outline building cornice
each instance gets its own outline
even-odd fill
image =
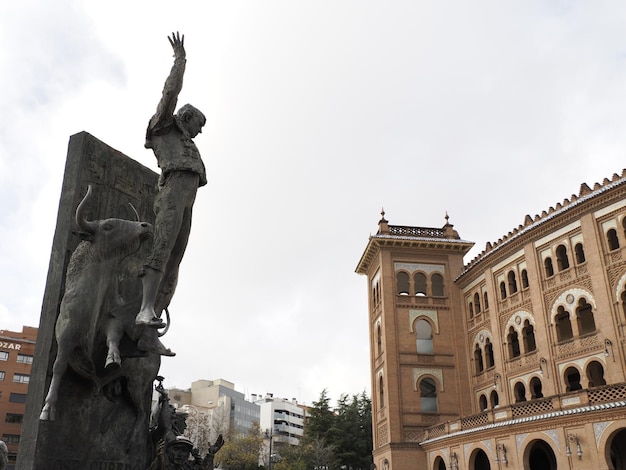
[[[502,256],[533,238],[540,238],[543,234],[553,230],[554,226],[563,224],[606,203],[608,199],[619,199],[626,190],[626,169],[620,175],[614,174],[612,180],[605,179],[602,184],[596,183],[592,191],[586,183],[582,184],[578,196],[574,195],[553,207],[532,218],[527,214],[524,223],[494,243],[488,242],[485,250],[468,263],[465,268],[454,281],[458,281],[479,266],[492,259]],[[619,194],[612,194],[616,188],[620,188]]]

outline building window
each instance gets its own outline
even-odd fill
[[[518,334],[514,327],[512,325],[509,329],[509,332],[507,336],[507,339],[509,351],[509,357],[512,359],[517,357],[521,355],[520,348]]]
[[[16,362],[20,363],[31,364],[33,363],[33,356],[29,355],[19,354],[18,353]]]
[[[619,248],[619,239],[618,241],[617,233],[615,229],[609,229],[606,235],[609,248],[611,251],[615,250]]]
[[[522,331],[525,353],[528,353],[536,350],[536,345],[534,332],[534,328],[532,324],[530,324],[529,320],[525,320],[524,325],[524,329],[523,327]]]
[[[574,251],[575,249],[575,255],[577,264],[581,264],[585,262],[586,260],[584,250],[582,243],[577,243],[575,246]]]
[[[379,406],[380,408],[384,408],[384,384],[382,374],[379,378]]]
[[[500,288],[501,300],[505,300],[507,297],[506,286],[504,281],[503,280],[500,284]]]
[[[10,444],[19,444],[20,440],[20,435],[10,434],[2,434],[2,439],[5,443]]]
[[[484,309],[487,310],[489,309],[488,295],[487,292],[485,292],[483,298],[484,296]]]
[[[542,388],[542,384],[540,379],[536,377],[534,377],[530,382],[531,399],[538,399],[543,397]]]
[[[12,392],[10,395],[9,402],[18,403],[25,403],[26,401],[26,394],[22,393],[18,393]]]
[[[477,343],[475,346],[474,355],[474,357],[476,372],[477,375],[483,372],[484,368],[482,351]]]
[[[421,412],[438,412],[437,397],[437,389],[434,380],[429,378],[425,378],[420,381],[419,386],[420,394]]]
[[[554,274],[554,270],[552,260],[549,256],[544,261],[545,273],[546,277],[552,277]]]
[[[432,328],[429,322],[423,319],[419,319],[416,323],[416,346],[418,354],[433,354],[433,341]]]
[[[481,308],[480,297],[478,293],[475,293],[474,298],[474,302],[476,310],[476,314],[482,313],[481,312]]]
[[[569,268],[569,262],[567,254],[567,249],[565,245],[559,245],[556,249],[557,266],[559,271],[562,271]]]
[[[377,326],[377,338],[378,354],[381,354],[382,352],[382,335],[381,326],[379,323]]]
[[[5,351],[0,351],[0,361],[7,361],[9,357],[9,353]]]
[[[495,364],[494,356],[493,351],[493,346],[489,338],[487,338],[485,342],[485,353],[487,368],[492,368]]]
[[[405,272],[398,272],[396,276],[397,280],[397,293],[400,295],[409,295],[409,275]]]
[[[4,371],[0,371],[0,381],[3,381],[5,378],[5,373]]]
[[[558,308],[557,314],[555,318],[557,337],[558,342],[566,341],[573,338],[573,334],[570,317],[570,313],[560,306]]]
[[[517,382],[514,387],[514,391],[515,401],[516,403],[525,402],[526,400],[526,392],[524,384],[521,382]]]
[[[491,408],[495,408],[499,406],[499,398],[498,393],[494,390],[493,390],[490,395],[490,402]]]
[[[431,278],[432,288],[432,295],[435,296],[442,297],[445,295],[444,286],[443,275],[436,273],[434,273]]]
[[[471,302],[470,301],[468,306],[469,308],[469,316],[471,320],[474,316],[474,312],[473,303]]]
[[[417,273],[414,275],[415,293],[416,296],[427,296],[427,279],[425,273]]]
[[[521,281],[522,287],[523,289],[527,289],[529,287],[529,283],[528,274],[526,269],[523,269],[521,272]]]
[[[486,411],[488,406],[486,396],[483,394],[481,394],[479,398],[479,408],[481,412],[484,411]]]
[[[23,414],[11,413],[7,413],[6,416],[5,421],[8,423],[22,423],[23,419]]]
[[[586,299],[583,298],[579,300],[579,305],[576,310],[577,317],[577,321],[580,335],[583,335],[595,332],[596,328],[595,324],[594,317],[591,305],[587,303]]]
[[[508,276],[507,274],[508,283],[509,293],[512,294],[516,293],[518,289],[517,286],[516,276],[514,271],[509,271]]]
[[[23,383],[28,384],[29,382],[29,375],[23,374],[15,373],[13,377],[13,382],[19,383]]]
[[[583,389],[580,383],[580,374],[578,370],[574,367],[570,367],[566,369],[564,375],[566,387],[566,391],[569,392]]]
[[[590,388],[595,387],[606,385],[606,381],[604,377],[604,370],[602,365],[597,361],[593,361],[587,366],[587,370],[586,372]]]

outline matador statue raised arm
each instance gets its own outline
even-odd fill
[[[147,326],[138,344],[139,349],[163,355],[175,355],[163,346],[157,336],[157,329],[165,326],[160,317],[171,301],[176,287],[179,267],[187,245],[191,227],[192,210],[198,188],[207,184],[205,167],[193,139],[199,134],[206,121],[204,114],[189,104],[185,104],[174,114],[179,94],[182,88],[186,61],[183,36],[177,33],[168,38],[174,52],[174,64],[167,79],[155,114],[150,119],[146,134],[145,147],[153,150],[161,171],[158,192],[154,202],[155,221],[152,252],[141,270],[143,292],[141,307],[135,321],[137,325]]]

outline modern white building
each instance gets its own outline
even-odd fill
[[[260,425],[261,429],[271,433],[273,444],[277,449],[285,445],[297,445],[304,434],[304,426],[305,412],[303,407],[298,404],[295,398],[291,400],[280,398],[274,398],[272,394],[267,394],[263,397],[252,394],[252,401],[260,406]]]
[[[222,379],[210,380],[203,379],[194,381],[189,390],[168,389],[171,404],[178,408],[182,408],[192,415],[196,414],[203,417],[202,421],[208,420],[211,424],[211,428],[216,432],[226,435],[232,431],[244,433],[251,428],[254,422],[260,423],[260,409],[259,405],[247,400],[242,392],[236,391],[234,383]]]

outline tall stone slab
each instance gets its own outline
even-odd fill
[[[39,417],[49,385],[56,353],[55,326],[64,289],[65,274],[71,254],[80,242],[75,221],[75,211],[86,192],[88,185],[92,185],[94,195],[89,202],[87,213],[90,219],[120,218],[133,220],[135,216],[129,203],[136,209],[142,221],[153,223],[154,215],[152,208],[157,189],[157,174],[85,132],[81,132],[70,138],[64,178],[39,326],[39,332],[31,375],[17,466],[18,470],[77,469],[97,469],[144,470],[149,463],[151,447],[147,433],[153,380],[160,365],[160,356],[128,357],[122,360],[127,373],[107,377],[108,387],[106,397],[102,390],[96,390],[91,383],[69,369],[66,373],[61,386],[56,419],[52,421],[41,421]],[[138,308],[141,298],[141,284],[136,274],[150,247],[149,240],[140,250],[124,260],[118,279],[120,288],[117,294],[131,310]],[[128,368],[138,374],[139,378],[128,378]],[[127,390],[131,387],[136,387],[134,396]],[[102,374],[110,373],[103,369]],[[96,351],[100,355],[106,352]]]

